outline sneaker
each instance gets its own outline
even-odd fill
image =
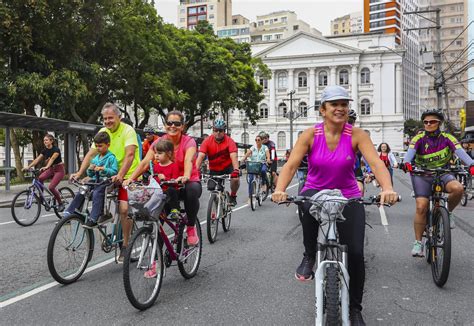
[[[81,226],[86,229],[91,229],[97,227],[98,225],[95,221],[89,220],[84,224]]]
[[[314,274],[313,269],[315,262],[315,258],[312,258],[305,254],[304,255],[303,260],[297,269],[295,275],[296,279],[300,281],[310,281],[314,278]]]
[[[230,206],[236,206],[237,204],[237,196],[234,196],[230,195],[229,198],[229,202]]]
[[[412,256],[415,257],[424,257],[424,253],[423,248],[421,241],[417,241],[417,239],[414,243],[413,248],[411,252]]]
[[[113,217],[111,213],[106,213],[108,214],[104,214],[100,216],[99,217],[97,221],[97,224],[106,224],[104,223],[111,221]]]
[[[157,277],[156,268],[156,261],[154,261],[150,269],[148,270],[144,273],[144,277],[148,279],[155,278]]]
[[[453,212],[449,212],[450,227],[451,229],[455,229],[456,228],[455,221],[455,214]]]
[[[63,218],[66,218],[71,216],[72,215],[74,214],[68,211],[64,211],[62,215],[63,215]]]
[[[199,239],[196,233],[196,227],[194,226],[187,226],[187,242],[189,246],[195,246],[199,243]]]
[[[63,212],[65,210],[65,206],[64,203],[62,203],[56,206],[56,210],[59,212]]]
[[[118,255],[117,262],[118,264],[122,264],[124,260],[124,256],[126,249],[126,248],[127,247],[123,246],[122,247],[120,250],[119,257]]]
[[[366,324],[363,318],[360,310],[356,308],[352,308],[351,310],[350,308],[350,318],[351,326],[365,326]]]

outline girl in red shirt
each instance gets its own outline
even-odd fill
[[[163,180],[168,181],[177,179],[180,175],[178,166],[174,161],[174,148],[171,141],[165,139],[161,139],[154,145],[155,159],[153,166],[153,174],[156,180],[159,182]],[[167,211],[176,214],[179,212],[179,202],[177,189],[163,185],[162,187],[164,192],[168,195],[170,199],[167,205]]]

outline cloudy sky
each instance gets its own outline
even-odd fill
[[[348,13],[363,10],[363,0],[233,0],[233,14],[241,14],[254,22],[257,15],[267,14],[274,11],[287,10],[294,11],[300,18],[319,30],[325,35],[328,35],[330,31],[330,20]],[[163,17],[164,21],[169,23],[176,24],[177,20],[177,7],[180,0],[155,0],[155,4],[159,15]]]

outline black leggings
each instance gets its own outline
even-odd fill
[[[350,294],[350,307],[362,310],[361,304],[362,300],[365,278],[364,249],[365,227],[365,211],[363,205],[359,203],[351,203],[344,208],[343,215],[347,220],[337,225],[339,235],[340,243],[348,246],[348,270],[350,278],[349,290]],[[307,255],[314,258],[316,254],[317,238],[319,225],[314,217],[309,214],[310,203],[305,203],[302,209],[304,213],[300,215],[300,219],[303,229],[303,241]],[[300,194],[304,196],[312,196],[319,191],[313,189],[309,189]]]
[[[188,181],[185,185],[184,190],[181,190],[179,194],[179,199],[184,201],[185,210],[188,218],[188,226],[194,226],[195,224],[200,205],[199,199],[202,193],[202,186],[200,182],[196,181]]]

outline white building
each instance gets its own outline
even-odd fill
[[[193,30],[199,21],[208,21],[214,30],[222,26],[231,25],[232,11],[232,0],[180,0],[180,3],[178,7],[178,20],[177,24],[178,28]]]
[[[355,35],[347,38],[330,39],[302,32],[277,43],[267,44],[265,49],[260,43],[252,47],[256,56],[261,58],[271,71],[272,79],[259,81],[264,87],[264,98],[259,105],[261,118],[255,126],[248,126],[244,132],[243,125],[244,115],[238,112],[233,112],[230,125],[232,136],[238,142],[253,144],[255,136],[261,131],[267,131],[276,144],[279,155],[283,155],[284,151],[290,147],[290,124],[285,115],[290,109],[290,104],[287,100],[289,91],[295,90],[293,110],[301,115],[294,123],[294,143],[302,131],[322,121],[319,112],[315,108],[323,90],[328,85],[340,85],[348,89],[354,101],[350,106],[360,114],[356,126],[369,130],[374,143],[387,142],[394,149],[403,149],[403,126],[404,122],[402,100],[402,57],[391,51],[371,50],[368,46],[382,45],[394,48],[396,44],[394,35],[380,34]]]
[[[338,35],[357,34],[363,32],[363,17],[362,12],[354,12],[349,14],[336,18],[330,22],[330,35]]]
[[[226,26],[218,27],[216,31],[218,37],[223,38],[229,38],[233,39],[237,43],[250,43],[250,20],[245,17],[241,15],[232,15],[232,25]]]

